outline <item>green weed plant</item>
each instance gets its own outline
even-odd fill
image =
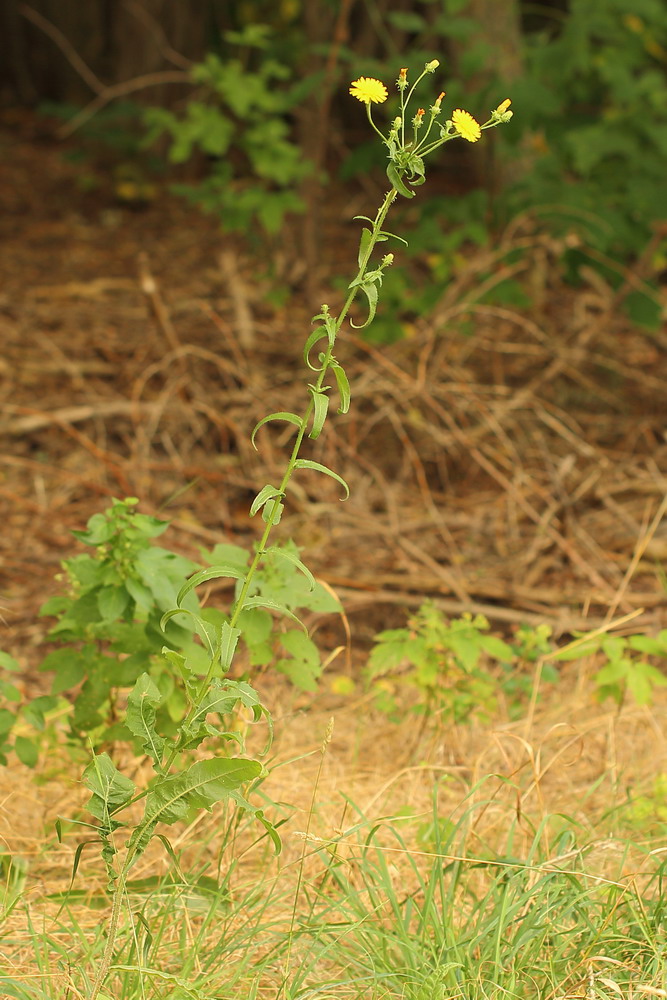
[[[386,630],[377,635],[365,672],[367,685],[375,694],[375,706],[397,722],[404,716],[406,702],[415,714],[449,723],[488,722],[497,708],[498,693],[502,691],[514,709],[519,708],[521,697],[529,693],[533,677],[525,669],[551,650],[549,626],[521,627],[512,645],[489,633],[489,621],[482,615],[465,614],[461,618],[448,620],[433,604],[426,603],[410,618],[406,628]],[[546,682],[555,682],[558,676],[556,670],[545,665],[541,678]]]
[[[93,751],[81,779],[90,794],[86,807],[89,818],[71,820],[98,843],[106,872],[110,904],[103,945],[91,977],[85,972],[86,1000],[110,1000],[109,978],[129,968],[118,961],[117,944],[132,871],[156,836],[172,859],[176,853],[161,828],[186,820],[223,802],[258,822],[277,852],[281,842],[275,825],[250,799],[267,772],[260,761],[247,756],[243,735],[225,722],[240,707],[257,722],[272,721],[250,684],[229,675],[243,634],[249,631],[247,616],[258,609],[283,618],[305,633],[305,628],[288,603],[267,595],[259,584],[262,568],[285,560],[313,593],[316,580],[292,548],[271,544],[272,531],[281,519],[291,478],[302,471],[317,472],[335,481],[346,499],[350,490],[339,473],[301,454],[305,444],[321,435],[335,390],[339,413],[348,413],[351,387],[335,352],[337,335],[359,295],[366,301],[366,318],[354,327],[363,330],[374,318],[385,271],[393,261],[392,252],[373,262],[376,245],[398,238],[384,228],[388,213],[398,196],[411,200],[425,180],[425,159],[453,138],[476,142],[484,130],[510,120],[509,100],[500,105],[482,125],[460,108],[440,125],[442,92],[430,107],[408,117],[408,106],[418,84],[440,64],[433,59],[411,87],[404,68],[397,79],[401,110],[384,133],[374,123],[371,105],[385,102],[388,90],[380,81],[362,76],[351,86],[350,93],[365,105],[369,124],[382,141],[387,157],[388,190],[374,218],[363,217],[356,271],[337,316],[325,303],[312,321],[316,325],[306,340],[302,355],[308,379],[304,412],[276,411],[259,420],[252,433],[252,444],[263,426],[276,422],[292,425],[295,436],[280,483],[263,485],[250,507],[251,516],[260,516],[265,525],[248,566],[224,547],[214,554],[222,560],[193,574],[178,588],[178,580],[192,568],[189,562],[150,543],[165,529],[161,521],[133,512],[134,500],[115,502],[109,513],[94,518],[79,539],[97,550],[97,557],[75,557],[67,568],[75,593],[47,605],[48,612],[60,616],[55,636],[78,645],[77,655],[55,654],[56,685],[82,682],[83,706],[74,706],[78,726],[96,731],[112,713],[111,728],[103,731],[118,744],[130,732],[129,749],[139,748],[153,774],[144,782],[144,771],[124,773],[107,750]],[[236,595],[227,615],[206,615],[194,597],[197,588],[221,577],[236,584]],[[130,684],[132,670],[139,674],[125,699],[115,698],[114,669]],[[153,662],[156,635],[161,635],[161,657],[171,667],[173,684]],[[308,649],[282,637],[290,652],[307,663]],[[132,968],[143,977],[162,974],[135,962]],[[271,70],[248,88],[249,100],[260,84],[265,89]],[[74,874],[85,846],[81,843],[75,855]],[[192,640],[192,633],[196,633],[206,661]]]

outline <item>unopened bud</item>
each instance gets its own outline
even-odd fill
[[[511,103],[511,99],[505,99],[496,109],[496,113],[501,114],[507,111]]]
[[[436,114],[440,112],[442,99],[445,97],[445,92],[441,92],[435,101],[431,109],[432,113]]]
[[[429,62],[425,64],[425,70],[430,73],[434,73],[440,64],[438,59]]]
[[[393,263],[394,259],[394,253],[387,253],[382,259],[382,266],[385,267],[389,266]]]
[[[407,76],[408,68],[401,68],[399,72],[399,77],[397,81],[397,85],[399,90],[403,91],[407,88],[408,84],[407,80]]]

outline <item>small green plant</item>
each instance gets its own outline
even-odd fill
[[[197,184],[177,184],[173,189],[208,214],[216,215],[225,231],[245,232],[258,222],[266,233],[274,234],[281,228],[285,214],[303,211],[303,203],[295,189],[311,168],[291,138],[290,115],[311,84],[307,80],[290,85],[291,70],[278,59],[265,59],[255,68],[247,68],[240,58],[223,59],[213,52],[191,70],[192,82],[198,85],[198,97],[188,102],[184,114],[178,115],[164,108],[148,108],[144,115],[148,130],[145,144],[150,145],[166,133],[170,142],[168,157],[172,164],[186,163],[197,152],[209,158],[210,172]],[[255,24],[247,27],[244,33],[227,33],[226,40],[249,49],[265,49],[269,43],[270,30],[267,26]]]
[[[116,740],[133,741],[124,716],[127,694],[145,672],[162,696],[155,723],[163,734],[173,736],[187,701],[179,666],[183,661],[195,676],[204,676],[210,660],[191,619],[171,620],[161,629],[161,616],[173,606],[186,576],[203,567],[153,542],[168,529],[168,522],[137,512],[137,499],[113,500],[109,510],[92,516],[85,530],[73,534],[93,551],[64,560],[63,569],[69,592],[51,598],[40,608],[41,615],[58,619],[45,638],[57,647],[44,657],[38,670],[53,674],[51,694],[27,700],[9,677],[21,668],[7,653],[0,653],[0,762],[5,764],[12,748],[24,765],[35,767],[43,744],[56,738],[48,717],[68,719],[70,743],[85,746],[86,739],[101,748]],[[314,691],[323,666],[317,646],[299,629],[277,631],[270,613],[258,607],[245,610],[241,623],[249,668],[272,664],[302,690]],[[298,548],[290,541],[276,548],[255,576],[251,594],[281,603],[291,612],[304,609],[325,613],[341,611],[338,601],[317,581],[311,585],[298,570]],[[201,551],[203,563],[232,565],[243,575],[251,557],[243,547],[218,544],[211,552]],[[226,616],[214,607],[202,609],[194,592],[189,593],[183,609],[200,614],[209,625],[221,625]]]
[[[405,704],[405,694],[412,694],[412,712],[428,716],[437,712],[445,719],[458,723],[474,717],[487,720],[496,706],[498,679],[489,666],[491,660],[507,665],[516,661],[515,651],[501,639],[488,634],[489,622],[481,615],[465,615],[459,619],[447,620],[434,605],[425,603],[409,621],[407,627],[383,631],[376,636],[376,643],[370,655],[366,673],[368,683],[376,693],[376,706],[392,717],[400,718],[399,705]],[[403,693],[400,699],[395,696],[401,688]]]
[[[596,655],[604,657],[604,664],[594,677],[597,699],[602,701],[611,697],[619,706],[629,694],[637,704],[650,704],[656,688],[667,686],[667,676],[651,661],[651,657],[664,665],[667,660],[667,629],[662,629],[656,637],[636,634],[624,637],[604,634],[590,638],[584,634],[553,655],[552,660],[568,661]]]

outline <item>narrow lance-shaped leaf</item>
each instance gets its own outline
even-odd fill
[[[220,657],[223,673],[228,671],[231,665],[241,633],[241,630],[232,627],[228,622],[224,622],[221,628],[220,645]]]
[[[255,498],[250,509],[250,516],[254,516],[267,502],[273,499],[284,495],[279,489],[267,483],[260,491]]]
[[[229,565],[218,565],[203,570],[197,573],[186,582],[177,595],[177,603],[180,607],[184,598],[193,590],[201,584],[208,581],[219,578],[230,577],[234,579],[243,579],[244,573],[240,568]]]
[[[340,404],[338,410],[338,414],[344,414],[348,412],[350,404],[350,386],[345,372],[342,366],[337,362],[332,362],[331,367],[337,382],[337,386],[340,397]]]
[[[164,750],[164,739],[155,731],[156,709],[162,702],[162,696],[158,688],[147,673],[143,673],[138,679],[133,689],[128,696],[128,700],[126,716],[126,726],[140,740],[143,751],[159,765],[162,759]]]
[[[350,321],[350,325],[356,329],[362,329],[368,326],[374,318],[376,311],[378,299],[378,289],[375,282],[363,282],[360,287],[368,299],[369,309],[369,314],[366,320],[363,324],[357,325]]]
[[[324,392],[316,390],[314,386],[309,386],[314,405],[313,424],[308,436],[309,438],[314,440],[318,438],[322,430],[327,415],[329,403],[329,396]]]
[[[310,460],[302,459],[297,459],[294,465],[294,469],[306,469],[320,472],[332,478],[342,485],[345,491],[345,495],[344,499],[348,498],[350,494],[349,487],[343,478],[322,464]]]
[[[358,263],[360,268],[362,267],[372,239],[372,232],[364,227],[362,231],[359,248],[358,257]]]
[[[243,606],[243,610],[259,607],[274,611],[293,620],[305,631],[307,631],[306,627],[302,621],[291,611],[284,605],[265,597],[258,596],[245,599]]]
[[[316,582],[312,573],[308,568],[294,553],[276,546],[273,546],[264,551],[266,556],[273,556],[287,560],[299,570],[306,578],[309,584],[309,588],[311,591],[315,589]]]
[[[284,421],[293,424],[300,428],[303,419],[291,412],[285,411],[279,411],[270,414],[261,419],[255,426],[251,435],[251,442],[256,451],[255,437],[259,429],[266,424],[272,421]]]

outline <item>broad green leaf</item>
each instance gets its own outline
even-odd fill
[[[159,765],[162,760],[164,749],[164,741],[155,730],[156,710],[162,702],[162,696],[159,690],[151,678],[147,673],[143,673],[128,696],[128,700],[125,724],[132,734],[139,738],[144,752],[148,755]]]
[[[515,658],[515,654],[511,647],[496,636],[479,635],[479,644],[485,652],[495,659],[502,663],[512,663]]]
[[[356,324],[350,321],[350,325],[355,329],[363,329],[369,326],[374,319],[377,307],[378,297],[378,287],[374,280],[369,282],[363,282],[360,286],[361,291],[366,295],[369,306],[369,315],[363,324]]]
[[[10,711],[6,709],[0,709],[0,737],[5,737],[12,729],[16,721],[16,716]]]
[[[250,509],[250,516],[254,516],[265,504],[274,499],[284,495],[279,489],[267,483],[260,491],[255,498]]]
[[[37,763],[39,755],[38,745],[32,740],[23,736],[16,736],[14,744],[14,750],[21,763],[30,768],[34,768]]]
[[[281,659],[276,664],[276,669],[288,676],[292,683],[301,690],[312,692],[317,690],[317,680],[321,674],[322,668],[319,650],[312,640],[301,632],[291,630],[280,636],[281,645],[290,653],[291,659]]]
[[[130,601],[130,596],[125,587],[111,586],[105,586],[97,593],[97,603],[101,617],[106,621],[114,621],[122,616]]]
[[[259,421],[255,426],[251,435],[251,443],[256,450],[255,438],[256,434],[260,428],[269,422],[274,421],[285,421],[300,427],[303,419],[293,413],[286,411],[277,411],[266,416]]]
[[[349,488],[344,479],[324,465],[310,460],[302,459],[297,459],[294,465],[295,469],[304,469],[320,472],[330,477],[342,485],[345,491],[345,495],[344,499],[348,498],[350,494]]]
[[[580,659],[592,655],[598,651],[600,647],[600,643],[598,639],[591,640],[582,642],[576,645],[570,644],[560,650],[549,657],[550,659],[560,661],[567,661]]]
[[[104,824],[108,823],[110,815],[128,802],[133,796],[135,789],[134,783],[128,778],[117,770],[111,759],[105,752],[95,756],[88,766],[84,770],[82,778],[83,782],[92,793],[91,797],[87,805],[89,812]]]
[[[230,796],[244,784],[261,776],[262,767],[259,762],[247,759],[218,757],[197,762],[182,773],[156,779],[147,795],[143,819],[130,838],[129,849],[135,862],[145,849],[158,822],[170,824],[186,817],[189,808],[210,810],[215,803]]]
[[[329,401],[328,395],[324,392],[316,390],[314,386],[309,386],[314,406],[314,413],[312,426],[308,436],[311,439],[316,440],[320,434],[327,416]]]
[[[234,579],[243,579],[244,573],[237,567],[226,565],[221,566],[215,566],[202,570],[189,579],[180,590],[176,599],[176,603],[181,606],[185,596],[201,584],[209,581],[215,579],[228,577]]]
[[[338,410],[338,414],[344,414],[348,412],[350,404],[350,386],[345,372],[342,366],[337,362],[332,362],[330,366],[336,379],[338,391],[340,396],[340,404]]]
[[[17,660],[6,652],[0,651],[0,667],[10,671],[17,671],[21,669]]]

